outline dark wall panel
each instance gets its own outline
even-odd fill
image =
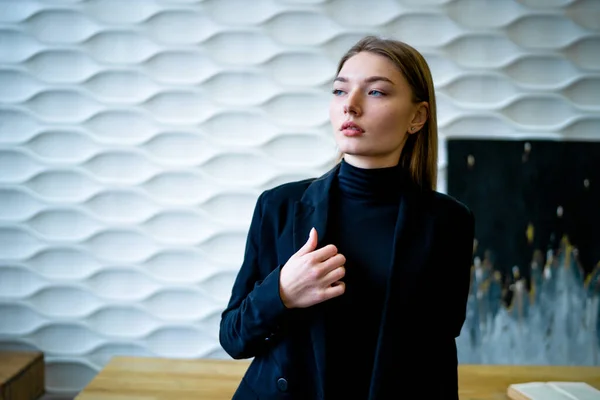
[[[452,139],[447,142],[448,159],[447,182],[447,193],[466,203],[474,212],[476,217],[477,255],[483,258],[484,252],[488,251],[492,254],[495,268],[506,275],[514,265],[519,266],[521,273],[527,276],[534,251],[540,249],[545,256],[548,249],[555,249],[564,236],[579,250],[579,260],[587,273],[600,261],[600,143],[588,142],[546,141],[532,140],[524,141]]]

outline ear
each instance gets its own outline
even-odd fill
[[[415,104],[415,110],[410,124],[408,130],[408,134],[413,134],[419,132],[423,127],[426,122],[427,122],[429,114],[429,105],[426,101]]]

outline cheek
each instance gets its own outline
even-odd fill
[[[391,107],[380,108],[379,112],[374,120],[377,121],[378,125],[382,128],[393,131],[403,131],[408,125],[408,121],[409,117],[407,113],[403,112],[399,112],[397,108]]]

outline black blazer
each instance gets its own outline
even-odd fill
[[[403,191],[396,227],[393,259],[389,277],[376,352],[369,399],[458,399],[456,338],[460,333],[465,317],[473,251],[474,219],[470,210],[453,198],[437,192],[411,186]],[[325,244],[329,200],[332,185],[339,169],[339,164],[322,177],[282,185],[264,192],[259,196],[249,230],[243,263],[234,284],[228,305],[221,316],[219,339],[224,350],[235,359],[254,358],[234,395],[233,399],[324,399],[324,377],[336,371],[328,371],[325,362],[325,340],[323,314],[323,303],[304,309],[287,309],[279,298],[279,270],[293,254],[306,242],[311,228],[315,227],[319,236],[318,248]],[[352,361],[352,349],[348,350],[348,362]]]

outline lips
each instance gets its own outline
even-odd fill
[[[340,129],[344,135],[356,135],[361,134],[365,131],[358,125],[353,122],[348,121],[344,123],[343,123]]]

